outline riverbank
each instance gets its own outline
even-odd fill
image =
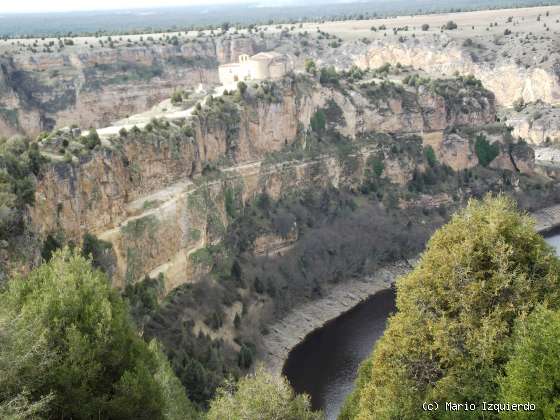
[[[334,319],[347,312],[376,293],[389,289],[396,279],[410,271],[415,261],[409,260],[392,264],[381,268],[375,273],[362,279],[352,279],[336,286],[323,298],[302,305],[274,324],[269,329],[269,333],[263,339],[261,360],[268,369],[275,374],[280,375],[289,352],[309,334]]]
[[[536,221],[535,229],[541,234],[545,234],[555,229],[560,226],[560,205],[556,205],[542,209],[533,213],[532,215]]]
[[[415,261],[409,260],[395,263],[381,268],[375,273],[363,279],[352,279],[336,286],[323,298],[305,304],[296,308],[285,317],[274,324],[269,328],[270,333],[264,336],[260,358],[266,368],[275,374],[280,375],[291,350],[305,339],[307,335],[347,312],[371,296],[383,290],[388,290],[398,277],[408,273],[412,268]],[[536,220],[535,228],[538,232],[545,234],[560,226],[560,204],[539,210],[531,214]]]

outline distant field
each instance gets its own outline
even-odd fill
[[[333,4],[327,4],[322,0],[308,0],[305,6],[261,7],[254,5],[218,6],[196,6],[177,8],[144,9],[115,11],[38,14],[0,14],[0,36],[17,37],[29,35],[34,36],[44,36],[93,33],[100,31],[108,33],[153,32],[172,29],[182,30],[220,24],[226,21],[235,24],[293,22],[301,22],[320,19],[363,18],[459,11],[560,4],[560,0],[541,1],[535,0],[414,0],[373,0],[365,2],[344,3],[331,0]]]
[[[429,29],[424,33],[439,33],[443,25],[450,21],[456,22],[457,30],[445,31],[448,36],[459,38],[482,36],[486,37],[491,36],[502,35],[507,27],[513,32],[519,31],[525,33],[542,34],[547,33],[551,35],[555,33],[560,33],[560,6],[539,7],[493,10],[484,10],[462,13],[446,13],[410,16],[399,16],[394,18],[359,21],[354,20],[348,21],[326,22],[321,24],[307,23],[303,24],[303,30],[314,30],[318,27],[321,30],[338,36],[344,40],[360,39],[364,37],[371,39],[384,38],[384,31],[371,31],[372,26],[378,27],[385,25],[389,33],[394,28],[408,27],[407,35],[414,33],[419,35],[425,32],[421,30],[422,24],[429,24]],[[506,20],[511,17],[512,21],[507,25]],[[550,28],[548,32],[546,26]],[[540,20],[536,19],[541,16]]]

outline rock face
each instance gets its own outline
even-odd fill
[[[149,275],[165,274],[167,291],[186,281],[193,281],[205,270],[204,247],[220,242],[230,218],[228,211],[234,201],[239,206],[265,190],[275,199],[289,191],[303,187],[352,184],[362,180],[369,157],[384,153],[384,177],[402,185],[411,180],[415,171],[424,171],[424,166],[415,159],[390,152],[388,145],[373,139],[365,141],[372,133],[421,134],[426,129],[424,142],[433,145],[440,160],[458,170],[476,165],[472,143],[443,129],[455,124],[483,124],[495,120],[493,96],[471,97],[462,93],[462,101],[473,102],[473,112],[465,112],[450,104],[455,102],[431,92],[396,89],[389,96],[377,97],[370,91],[346,91],[323,86],[312,80],[298,77],[288,77],[271,88],[272,96],[259,97],[258,90],[249,92],[237,103],[230,95],[206,105],[182,125],[161,123],[145,131],[131,131],[113,140],[111,144],[72,163],[59,162],[49,165],[37,185],[35,206],[30,209],[33,222],[41,236],[61,232],[66,239],[79,243],[86,232],[112,243],[117,263],[113,280],[120,287]],[[326,128],[361,144],[347,162],[330,155],[278,163],[267,163],[263,160],[270,152],[279,151],[297,141],[303,141],[312,129],[311,120],[320,111],[327,116]],[[417,137],[418,154],[422,157],[421,138]]]
[[[521,98],[526,102],[533,102],[539,100],[551,104],[560,104],[560,80],[557,66],[548,69],[536,67],[525,68],[508,61],[499,61],[491,65],[486,63],[477,62],[474,55],[452,41],[433,43],[414,41],[399,43],[389,43],[377,41],[371,44],[367,52],[355,58],[356,64],[363,68],[377,68],[386,63],[394,64],[399,63],[423,70],[437,77],[444,75],[451,75],[457,72],[464,75],[472,74],[483,82],[484,86],[494,93],[499,104],[507,106],[511,106],[515,100]]]
[[[523,110],[516,112],[512,110],[505,115],[507,125],[513,128],[512,135],[515,137],[521,137],[531,144],[539,146],[545,143],[555,143],[560,142],[560,109],[541,103],[528,105]]]
[[[82,127],[97,127],[107,125],[114,120],[143,111],[171,96],[176,89],[194,88],[201,84],[216,84],[218,80],[217,65],[238,59],[239,54],[253,54],[273,47],[270,41],[239,37],[222,38],[196,38],[180,45],[122,46],[111,48],[80,49],[76,47],[67,47],[67,52],[40,53],[16,55],[0,59],[0,136],[8,136],[18,132],[33,136],[42,131],[49,131],[53,128],[76,124]]]

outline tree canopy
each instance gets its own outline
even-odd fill
[[[92,268],[89,260],[66,248],[55,252],[51,260],[32,271],[27,277],[10,281],[5,292],[0,295],[2,306],[0,310],[0,418],[17,418],[35,415],[44,418],[61,418],[88,419],[93,418],[134,419],[190,419],[196,416],[178,380],[155,342],[147,344],[137,334],[129,317],[126,305],[103,273]]]
[[[228,381],[225,386],[219,389],[217,396],[212,402],[207,416],[208,420],[252,420],[261,419],[302,420],[319,420],[323,418],[322,412],[313,412],[310,407],[310,403],[308,397],[304,395],[296,395],[285,378],[273,375],[259,366],[255,374],[249,375],[239,380],[237,384]]]
[[[416,268],[397,282],[397,313],[390,318],[386,332],[376,345],[373,353],[360,372],[357,388],[347,402],[341,418],[413,419],[435,415],[422,412],[423,401],[498,401],[500,396],[499,383],[510,355],[515,321],[524,318],[542,303],[557,309],[559,302],[560,264],[553,250],[534,229],[534,223],[530,217],[519,213],[510,199],[500,196],[495,198],[487,197],[482,201],[472,201],[447,224],[433,235]],[[503,384],[506,395],[522,395],[514,379]],[[523,373],[514,355],[507,369],[517,373],[518,381]],[[460,413],[466,418],[479,418],[480,411]],[[437,419],[453,414],[439,411]],[[517,354],[525,349],[517,346]]]
[[[560,414],[560,391],[557,386],[560,382],[560,312],[551,310],[545,307],[539,307],[526,319],[520,320],[517,325],[511,357],[505,368],[506,373],[501,382],[501,400],[505,402],[522,403],[529,401],[535,405],[536,412],[523,411],[508,413],[510,418],[523,419],[539,418],[548,419],[557,419]]]

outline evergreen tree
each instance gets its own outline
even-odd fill
[[[504,403],[525,403],[530,402],[534,404],[536,411],[530,411],[508,412],[509,418],[522,419],[540,418],[545,419],[558,419],[560,411],[560,312],[551,310],[544,307],[540,307],[527,318],[519,321],[516,330],[513,347],[513,353],[505,368],[506,374],[501,383],[501,398]]]
[[[390,318],[387,330],[360,373],[359,385],[347,402],[342,418],[411,419],[421,418],[422,401],[438,401],[440,405],[446,401],[497,401],[499,397],[499,378],[511,354],[510,349],[515,322],[533,311],[535,307],[545,302],[553,309],[559,306],[560,263],[553,250],[534,229],[534,222],[529,216],[520,214],[511,200],[504,197],[486,198],[482,202],[472,201],[445,226],[434,234],[416,268],[397,282],[397,314]],[[480,418],[480,411],[462,412],[463,418]],[[430,414],[431,418],[445,418],[443,411]],[[513,361],[510,370],[517,371]]]
[[[20,415],[30,411],[41,417],[62,419],[67,418],[82,419],[101,418],[140,419],[191,418],[195,415],[178,381],[171,372],[168,362],[154,343],[149,346],[137,335],[129,316],[127,308],[117,291],[111,288],[109,281],[102,272],[92,269],[90,261],[66,248],[54,253],[50,261],[33,270],[26,278],[18,278],[10,281],[6,290],[0,297],[3,303],[0,309],[0,414]]]

